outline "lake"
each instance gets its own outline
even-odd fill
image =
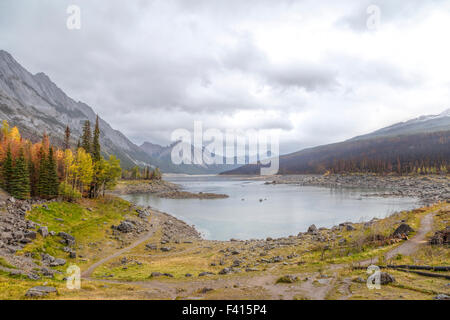
[[[150,194],[125,195],[123,198],[142,206],[150,206],[156,209],[170,214],[196,227],[205,239],[216,240],[227,240],[231,238],[244,239],[262,239],[268,237],[281,237],[298,234],[307,230],[308,226],[314,224],[318,227],[329,227],[347,221],[355,222],[368,221],[374,217],[383,218],[397,211],[409,210],[420,206],[418,200],[413,198],[381,197],[361,197],[361,194],[373,191],[366,189],[354,189],[314,187],[277,184],[278,185],[266,185],[261,181],[244,178],[217,176],[169,176],[164,179],[179,184],[187,191],[194,192],[208,192],[226,194],[230,197],[225,199],[202,200],[198,199],[162,199]]]

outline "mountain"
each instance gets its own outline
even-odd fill
[[[420,133],[426,133],[450,130],[450,108],[440,114],[436,115],[430,115],[422,116],[408,121],[397,123],[387,127],[380,129],[369,134],[355,137],[349,140],[368,139],[378,137],[385,137],[399,135],[404,135]]]
[[[297,152],[281,156],[279,160],[279,174],[288,174],[323,173],[327,171],[338,172],[356,171],[387,172],[398,170],[402,172],[411,172],[419,168],[433,166],[438,168],[442,165],[447,167],[450,163],[450,111],[446,110],[439,115],[431,116],[424,116],[384,128],[363,136],[359,136],[342,142],[305,149]],[[225,174],[259,174],[260,166],[255,164],[241,167],[224,173]]]
[[[172,149],[180,143],[183,142],[175,142],[170,145],[165,147],[155,144],[149,142],[145,142],[139,147],[146,152],[151,159],[152,163],[162,169],[163,172],[177,173],[194,174],[217,174],[225,171],[232,170],[240,166],[236,164],[231,165],[223,164],[218,164],[208,165],[204,163],[202,164],[184,164],[176,165],[172,163],[171,157]],[[190,145],[192,155],[194,155],[194,147]]]
[[[19,128],[23,136],[33,141],[40,140],[44,131],[48,133],[53,143],[60,144],[63,138],[66,125],[70,126],[72,132],[73,142],[81,136],[83,122],[88,119],[91,123],[95,123],[96,114],[91,107],[82,102],[74,100],[66,95],[48,76],[43,73],[32,74],[20,65],[8,52],[0,50],[0,120],[6,120]],[[114,154],[121,159],[122,166],[129,167],[136,165],[150,165],[148,155],[119,131],[113,129],[107,122],[100,118],[99,122],[101,131],[100,141],[105,155]]]

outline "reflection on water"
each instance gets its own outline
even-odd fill
[[[223,193],[230,196],[226,199],[203,200],[195,199],[161,199],[149,194],[128,195],[122,197],[139,205],[149,205],[154,208],[171,214],[196,227],[206,239],[225,240],[232,238],[247,239],[296,235],[300,232],[305,232],[309,225],[314,224],[318,227],[331,227],[339,223],[348,221],[357,222],[368,220],[374,217],[382,218],[396,211],[411,209],[418,206],[417,200],[410,198],[389,198],[361,197],[362,194],[371,190],[353,189],[336,189],[288,185],[265,185],[264,182],[217,176],[173,177],[166,179],[172,182],[181,184],[185,190],[193,192],[204,192]]]

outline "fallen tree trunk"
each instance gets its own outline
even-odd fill
[[[408,265],[389,265],[385,266],[379,266],[379,268],[384,269],[382,268],[399,269],[418,270],[425,270],[441,272],[444,271],[450,271],[450,266],[428,266]],[[362,267],[356,266],[352,268],[355,269],[365,269],[368,267]]]
[[[450,266],[427,266],[409,265],[389,265],[386,267],[391,268],[400,268],[414,270],[421,270],[440,271],[450,271]]]

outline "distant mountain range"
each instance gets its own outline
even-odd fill
[[[450,163],[450,108],[438,115],[422,116],[418,118],[388,126],[366,135],[358,136],[343,142],[309,148],[293,153],[281,156],[279,160],[279,174],[286,174],[323,173],[331,169],[335,171],[344,171],[349,168],[364,165],[386,170],[399,165],[405,167],[417,166],[423,163],[428,164],[432,162],[443,162]],[[251,164],[228,171],[222,174],[259,174],[261,165]]]
[[[140,147],[151,157],[152,163],[161,168],[165,168],[165,172],[177,173],[194,174],[217,174],[225,171],[232,170],[241,166],[236,164],[231,165],[223,164],[212,165],[202,164],[184,164],[176,165],[172,163],[171,158],[172,149],[180,142],[175,142],[170,145],[165,147],[155,144],[148,142],[144,142]],[[191,152],[194,156],[194,149],[191,145]]]

